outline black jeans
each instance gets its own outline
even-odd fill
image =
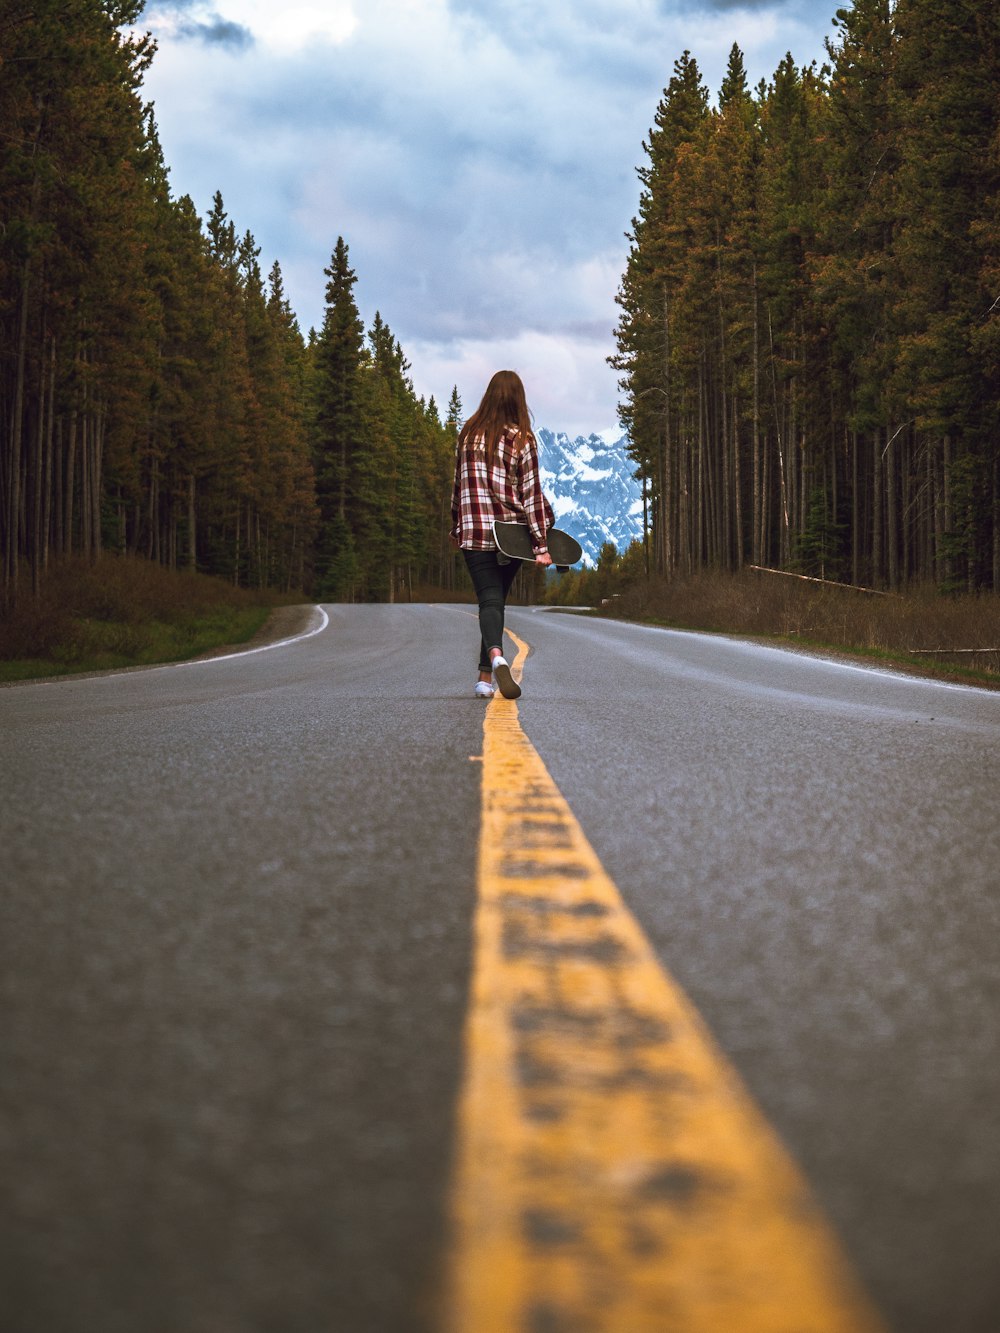
[[[488,674],[491,670],[489,649],[494,646],[503,649],[504,614],[506,599],[519,567],[519,561],[500,564],[496,550],[477,551],[462,550],[474,586],[479,606],[481,637],[479,671]]]

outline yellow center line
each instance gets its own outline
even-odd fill
[[[484,721],[482,818],[473,982],[466,1034],[466,1072],[459,1105],[444,1327],[451,1333],[830,1333],[874,1333],[882,1328],[796,1168],[679,987],[666,973],[520,726],[517,703],[495,698]],[[519,651],[512,668],[519,680],[528,648],[513,635]]]

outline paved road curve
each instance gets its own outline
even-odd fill
[[[248,658],[0,691],[0,834],[4,850],[0,1174],[5,1183],[0,1259],[11,1333],[230,1333],[431,1328],[445,1240],[443,1210],[467,995],[478,820],[482,706],[472,699],[475,623],[465,607],[334,607],[323,634]],[[531,646],[520,719],[629,906],[800,1163],[889,1324],[901,1333],[986,1333],[1000,1324],[996,1215],[1000,1204],[1000,977],[998,967],[1000,696],[922,683],[729,642],[519,610],[510,624]]]

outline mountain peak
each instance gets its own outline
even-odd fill
[[[572,534],[582,544],[585,565],[595,566],[601,549],[609,541],[622,553],[643,534],[642,486],[634,476],[635,463],[627,455],[628,437],[619,431],[594,432],[587,436],[579,435],[572,439],[565,433],[541,428],[536,431],[543,489],[553,505],[557,525]]]

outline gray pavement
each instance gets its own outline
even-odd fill
[[[482,705],[472,699],[477,625],[466,607],[332,607],[324,634],[247,658],[0,691],[0,824],[4,885],[0,901],[0,1267],[5,1333],[403,1333],[432,1327],[468,977],[478,814]],[[526,669],[521,720],[628,903],[807,1173],[871,1291],[898,1333],[991,1333],[1000,1326],[1000,1126],[1000,968],[998,964],[1000,695],[928,684],[723,640],[516,609],[509,622],[535,649]]]
[[[629,905],[800,1163],[878,1304],[898,1333],[993,1333],[1000,1328],[1000,952],[1000,694],[909,678],[742,642],[537,612],[512,614],[511,626],[537,647],[521,712],[524,725]]]
[[[455,656],[433,609],[333,608],[325,635],[240,660],[0,691],[3,755],[0,782],[3,859],[0,1078],[0,1281],[3,1333],[315,1333],[319,1330],[406,1330],[424,1327],[442,1244],[442,1204],[468,977],[478,815],[481,705],[445,680]]]

